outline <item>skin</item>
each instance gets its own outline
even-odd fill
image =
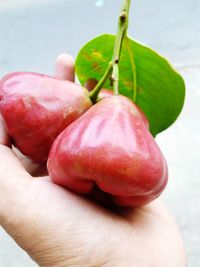
[[[9,139],[6,133],[2,117],[0,120],[0,223],[8,233],[30,256],[39,266],[46,267],[64,267],[68,266],[77,267],[81,266],[86,267],[95,266],[114,267],[172,267],[185,267],[187,264],[181,236],[177,227],[171,216],[162,201],[158,199],[143,207],[134,209],[105,208],[91,199],[87,199],[72,193],[57,185],[53,184],[48,176],[39,176],[35,179],[30,173],[39,175],[41,170],[39,165],[32,166],[30,161],[21,157],[17,152],[14,153],[9,146]],[[65,58],[60,58],[59,68],[63,71],[57,71],[57,77],[62,78],[73,79],[72,71],[73,65],[65,64],[67,58],[65,54]]]

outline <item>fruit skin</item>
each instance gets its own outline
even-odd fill
[[[99,101],[100,101],[105,98],[112,96],[114,96],[114,92],[108,89],[102,89],[100,92],[99,97]],[[141,114],[142,118],[145,123],[147,128],[149,128],[149,123],[145,115],[141,109],[136,104],[135,107]]]
[[[89,98],[88,93],[85,89],[69,81],[60,80],[46,75],[34,73],[22,72],[18,72],[16,73],[12,73],[4,77],[0,82],[0,111],[3,116],[7,127],[7,131],[13,141],[13,143],[21,152],[29,157],[35,162],[42,162],[47,160],[49,151],[53,142],[59,133],[67,126],[83,114],[86,110],[92,106],[92,103]]]
[[[103,100],[101,99],[106,98],[114,95],[114,92],[108,89],[102,89],[99,94],[99,100]]]
[[[86,194],[91,192],[96,184],[102,191],[110,194],[111,200],[120,206],[134,207],[144,205],[148,203],[159,196],[166,186],[168,178],[167,164],[157,144],[148,130],[147,121],[142,113],[135,104],[127,98],[122,96],[113,96],[103,99],[92,107],[83,115],[66,128],[57,138],[54,142],[49,155],[48,164],[48,168],[49,174],[54,182],[80,194]]]

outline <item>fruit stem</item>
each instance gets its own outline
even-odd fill
[[[113,72],[111,78],[111,79],[113,82],[113,87],[115,95],[118,95],[119,93],[119,64],[121,52],[121,50],[123,42],[125,36],[127,36],[128,22],[129,12],[131,1],[132,0],[124,0],[121,13],[118,20],[118,30],[115,42],[115,44],[112,62],[113,62]]]
[[[128,22],[129,11],[131,2],[131,0],[124,0],[121,12],[118,21],[118,31],[116,36],[112,61],[110,62],[109,63],[104,75],[95,87],[90,93],[90,98],[94,104],[97,101],[98,95],[102,87],[109,77],[112,83],[115,95],[118,95],[119,79],[119,63],[121,52],[122,44],[125,36],[127,36]]]
[[[109,62],[108,66],[104,75],[103,76],[92,91],[90,92],[89,96],[92,102],[95,103],[96,103],[97,99],[98,99],[98,95],[101,89],[106,81],[110,76],[113,70],[113,63],[111,62]]]

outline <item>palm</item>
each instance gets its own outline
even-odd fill
[[[177,244],[177,230],[171,218],[160,201],[155,201],[151,205],[133,210],[134,209],[122,210],[119,209],[114,212],[96,204],[83,197],[74,194],[52,183],[48,177],[44,177],[32,180],[28,190],[24,194],[20,202],[20,208],[23,212],[20,219],[22,223],[18,230],[17,236],[20,236],[19,244],[33,256],[42,266],[42,257],[38,255],[38,249],[42,250],[42,255],[46,255],[55,248],[59,251],[59,256],[61,259],[67,256],[70,261],[74,259],[80,251],[84,251],[81,255],[83,260],[90,263],[91,257],[94,260],[100,257],[106,258],[110,253],[121,253],[126,254],[126,258],[134,255],[134,259],[138,266],[161,266],[161,263],[155,265],[158,255],[167,254],[171,262],[173,256],[178,255],[175,252]],[[37,244],[41,244],[35,248],[35,241],[32,236],[37,236]],[[156,251],[155,258],[151,256],[152,251]],[[48,242],[44,242],[46,236],[48,236]],[[173,251],[170,247],[176,244]],[[149,265],[145,265],[148,257]],[[18,209],[18,218],[20,213]]]

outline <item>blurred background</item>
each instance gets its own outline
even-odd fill
[[[157,137],[157,141],[167,159],[170,173],[168,188],[162,196],[175,219],[183,236],[188,257],[189,266],[200,266],[200,181],[199,177],[200,159],[200,121],[199,117],[200,109],[200,0],[165,0],[161,1],[135,0],[131,9],[129,34],[136,39],[146,44],[164,55],[184,77],[187,89],[186,100],[183,111],[175,124]],[[117,20],[122,0],[45,0],[41,1],[33,0],[0,0],[0,78],[9,72],[18,71],[34,71],[54,75],[54,62],[57,55],[64,52],[70,53],[75,57],[83,44],[95,36],[102,33],[116,33]],[[31,260],[0,227],[0,267],[17,267],[21,266],[32,267],[37,266]]]

